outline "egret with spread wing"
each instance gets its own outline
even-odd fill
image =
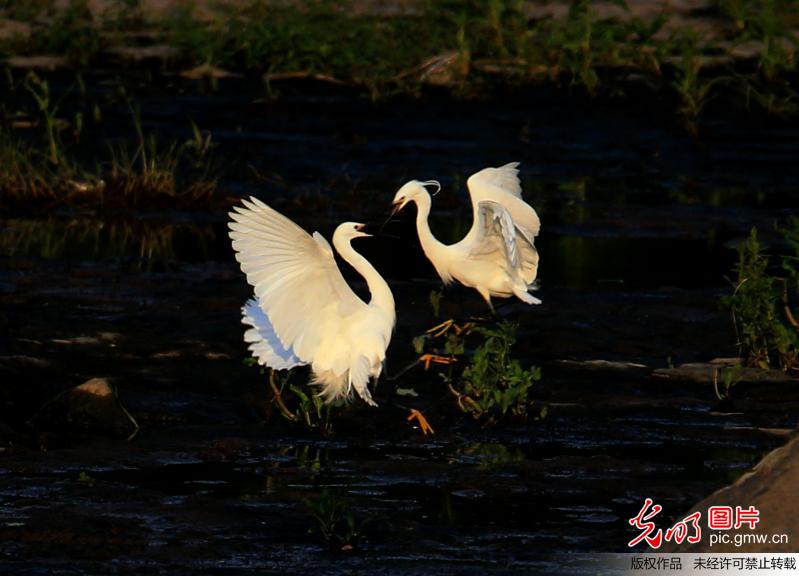
[[[541,304],[540,300],[529,294],[537,275],[539,256],[533,241],[540,231],[540,221],[534,209],[522,199],[517,163],[511,163],[498,168],[487,168],[471,176],[467,181],[473,208],[473,224],[465,237],[455,244],[445,245],[433,236],[428,221],[432,200],[425,186],[434,185],[441,187],[436,181],[421,182],[414,180],[403,185],[396,194],[393,202],[395,214],[410,202],[415,202],[417,206],[416,226],[422,249],[446,285],[456,280],[466,286],[476,289],[493,310],[492,297],[515,297],[528,304]]]
[[[364,278],[372,295],[368,304],[354,293],[343,277],[335,261],[332,247],[317,231],[310,235],[292,221],[257,199],[251,198],[230,213],[230,235],[237,259],[256,295],[242,307],[243,323],[250,326],[244,337],[258,363],[278,370],[303,365],[311,365],[314,383],[322,387],[321,393],[328,402],[341,398],[348,399],[353,388],[366,403],[375,406],[367,382],[380,376],[396,318],[394,297],[387,283],[367,260],[352,248],[351,241],[355,238],[367,236],[361,224],[350,222],[339,224],[333,235],[333,244],[340,256]]]

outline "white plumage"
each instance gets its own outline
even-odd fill
[[[539,257],[533,241],[540,231],[540,221],[534,209],[522,199],[517,163],[513,162],[497,168],[487,168],[471,176],[467,181],[473,208],[473,224],[466,236],[456,244],[446,245],[437,240],[430,231],[428,219],[431,208],[431,197],[424,186],[439,184],[435,181],[421,182],[414,180],[404,184],[396,194],[393,203],[397,212],[410,202],[415,202],[417,206],[416,226],[422,249],[435,268],[444,283],[448,284],[456,280],[462,284],[477,290],[491,307],[491,297],[509,297],[514,295],[527,304],[541,304],[540,300],[529,294],[537,275]]]
[[[323,387],[321,393],[327,401],[350,397],[353,388],[366,403],[375,405],[368,388],[369,378],[379,378],[395,322],[395,304],[390,288],[370,263],[353,249],[350,243],[352,239],[369,235],[361,231],[364,225],[351,222],[340,224],[333,233],[333,244],[340,255],[366,280],[372,297],[368,304],[356,295],[345,281],[336,263],[331,245],[317,231],[311,236],[289,219],[255,198],[251,198],[231,212],[230,235],[237,259],[255,292],[255,298],[248,301],[242,309],[242,322],[250,327],[243,336],[259,363],[278,370],[303,365],[311,365],[314,383]]]

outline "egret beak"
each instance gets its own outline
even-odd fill
[[[392,208],[388,216],[379,229],[377,233],[379,236],[385,227],[388,223],[404,206],[407,201],[398,200],[391,203]]]
[[[363,231],[367,228],[365,224],[358,224],[354,227],[357,232],[359,232],[358,237],[370,237],[373,235],[365,232]]]
[[[406,202],[405,202],[401,200],[398,200],[392,203],[392,209],[389,218],[393,217],[395,215],[403,208]]]

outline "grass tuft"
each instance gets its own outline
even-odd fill
[[[738,260],[733,269],[734,276],[730,281],[734,292],[722,302],[732,311],[740,350],[749,365],[764,368],[777,366],[784,370],[799,370],[799,283],[799,218],[792,218],[781,232],[792,252],[781,258],[781,268],[772,269],[772,258],[765,253],[757,235],[757,230],[753,228],[747,240],[738,246]]]

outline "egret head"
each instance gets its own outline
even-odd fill
[[[427,195],[426,186],[434,186],[438,189],[432,194],[436,194],[441,188],[440,182],[434,180],[428,181],[423,181],[411,180],[402,186],[395,195],[392,205],[393,206],[392,215],[397,213],[405,207],[409,202],[417,200],[422,195]]]
[[[360,237],[370,237],[372,235],[365,232],[366,226],[365,224],[353,222],[344,222],[338,226],[335,232],[336,235],[341,236],[347,239],[352,239]]]

